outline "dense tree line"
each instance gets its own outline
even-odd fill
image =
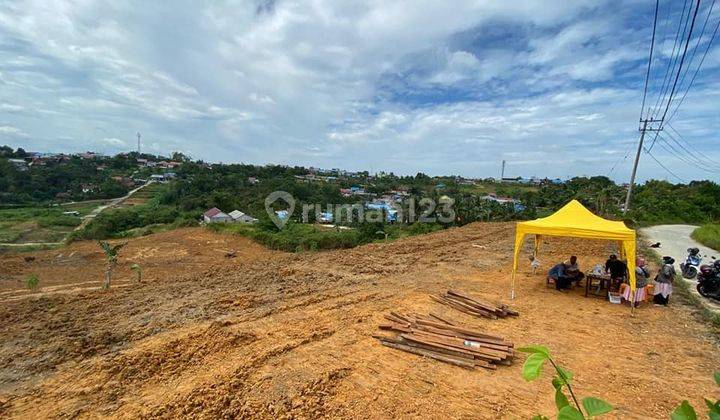
[[[126,193],[128,188],[112,179],[110,173],[96,169],[98,163],[92,160],[88,160],[73,156],[66,161],[58,162],[49,162],[43,166],[34,166],[24,169],[19,168],[8,160],[0,158],[0,203],[26,204],[41,203],[57,199],[64,200],[74,200],[117,197]],[[84,185],[92,185],[92,190],[83,193]]]
[[[464,182],[457,176],[432,177],[422,173],[406,176],[385,173],[370,175],[367,171],[350,174],[324,173],[320,175],[335,177],[324,181],[298,179],[312,172],[308,168],[273,165],[261,166],[242,164],[212,165],[192,160],[177,152],[169,159],[184,163],[175,169],[177,179],[163,186],[158,196],[144,207],[108,212],[91,224],[86,233],[91,237],[110,236],[126,230],[159,223],[187,224],[199,219],[203,211],[214,206],[226,212],[238,209],[260,219],[265,218],[265,198],[274,191],[286,191],[296,199],[294,219],[299,222],[304,204],[361,204],[368,200],[367,196],[342,196],[340,188],[360,187],[369,193],[380,195],[399,190],[407,194],[399,205],[401,213],[398,221],[412,224],[409,215],[414,214],[416,218],[429,210],[427,198],[437,205],[429,214],[431,218],[440,215],[443,200],[453,200],[454,218],[450,221],[438,221],[432,225],[462,225],[476,221],[504,221],[535,218],[549,214],[575,198],[597,214],[618,220],[627,219],[639,224],[686,222],[702,223],[720,220],[720,185],[710,181],[694,181],[688,184],[674,184],[664,181],[651,180],[637,187],[631,210],[624,215],[622,211],[626,188],[603,176],[574,178],[562,183],[545,183],[539,186],[501,183],[485,180],[476,185]],[[96,160],[73,156],[67,160],[20,171],[6,159],[27,156],[25,151],[1,147],[0,152],[0,199],[4,202],[41,202],[55,199],[59,192],[69,192],[72,198],[92,198],[80,191],[83,184],[100,185],[93,197],[115,197],[124,194],[127,189],[111,179],[111,174],[128,174],[150,175],[147,168],[138,170],[137,159],[142,157],[157,160],[163,158],[132,153]],[[522,204],[510,203],[503,204],[487,199],[487,191],[517,199]],[[355,225],[371,236],[388,227]],[[106,170],[96,169],[100,161]],[[282,208],[283,203],[276,203],[276,209]]]

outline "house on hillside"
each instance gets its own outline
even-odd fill
[[[206,223],[226,223],[234,221],[231,216],[223,212],[219,208],[213,207],[205,212],[203,215],[203,221]]]
[[[236,209],[229,213],[229,215],[232,219],[233,222],[240,223],[251,224],[255,223],[259,220]]]
[[[99,188],[97,185],[93,184],[81,184],[81,189],[83,193],[91,193],[95,192],[99,190]]]
[[[23,159],[20,159],[12,158],[7,160],[17,169],[21,171],[24,171],[28,169],[28,165],[26,161]]]
[[[35,157],[31,159],[33,160],[29,163],[29,166],[45,166],[46,164],[47,159],[42,157]]]
[[[86,151],[88,152],[79,153],[76,155],[85,160],[91,160],[96,158],[103,157],[104,156],[100,153],[90,151]]]
[[[480,198],[487,201],[493,201],[503,205],[512,204],[513,208],[515,212],[520,212],[525,210],[525,206],[521,204],[519,200],[508,197],[499,197],[494,194],[489,194]]]

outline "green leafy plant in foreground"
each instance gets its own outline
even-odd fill
[[[593,397],[582,398],[582,407],[572,388],[572,382],[573,376],[572,372],[558,365],[552,358],[548,349],[540,345],[530,345],[517,350],[530,354],[523,365],[522,376],[528,382],[536,380],[540,377],[545,362],[549,362],[555,370],[556,374],[552,380],[552,384],[555,390],[555,402],[558,410],[557,418],[561,420],[582,420],[605,414],[613,410],[612,405],[600,399]],[[537,415],[532,420],[545,420],[549,417]],[[565,392],[565,388],[572,398],[572,405]]]
[[[35,290],[38,288],[39,284],[39,277],[35,274],[30,274],[26,279],[26,284],[27,288],[31,290]]]
[[[117,244],[113,246],[105,241],[98,241],[99,246],[101,247],[105,255],[107,264],[105,274],[103,286],[103,290],[108,290],[110,287],[111,275],[114,268],[117,262],[118,256],[120,249],[126,245],[126,242],[124,243]]]
[[[688,401],[684,400],[671,414],[671,420],[696,420],[697,416],[696,411]],[[712,420],[720,420],[720,400],[713,402],[705,397],[705,402],[708,408],[708,418]],[[714,373],[714,379],[717,385],[720,386],[720,371]]]

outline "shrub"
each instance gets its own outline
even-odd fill
[[[697,420],[697,414],[692,405],[685,399],[671,414],[671,420]],[[708,409],[708,417],[712,420],[716,420],[720,419],[720,400],[713,401],[709,399],[705,398],[705,402]],[[714,379],[717,385],[720,386],[720,371],[714,373]]]
[[[522,374],[523,378],[527,381],[533,381],[539,378],[544,364],[548,360],[555,370],[556,374],[552,380],[552,384],[555,390],[555,401],[558,412],[558,419],[575,420],[581,420],[608,413],[614,409],[609,403],[594,397],[587,397],[582,400],[582,408],[572,388],[573,373],[568,370],[558,365],[552,358],[549,351],[546,347],[538,345],[532,345],[519,348],[518,351],[530,354],[523,365]],[[572,406],[563,389],[567,389],[573,401]],[[545,416],[539,415],[532,418],[537,420],[548,419]]]
[[[103,212],[79,232],[71,236],[72,239],[99,239],[114,238],[126,236],[133,236],[123,232],[151,225],[166,224],[173,223],[179,218],[180,214],[176,207],[152,204],[124,209],[120,209]],[[182,220],[187,224],[189,215],[184,215]]]
[[[38,289],[39,285],[39,277],[35,274],[30,274],[26,279],[26,285],[29,290],[34,290]]]

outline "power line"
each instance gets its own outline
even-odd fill
[[[715,166],[720,168],[720,162],[714,160],[700,153],[693,152],[693,147],[688,140],[683,137],[677,130],[668,123],[666,126],[670,128],[675,134],[675,136],[668,130],[664,131],[670,138],[677,142],[676,136],[686,145],[689,147],[689,153],[694,156],[696,156],[698,160],[703,161],[705,165],[710,166]]]
[[[698,36],[693,49],[687,65],[680,81],[679,85],[682,87],[686,77],[690,70],[691,65],[696,55],[703,36],[709,20],[711,16],[716,0],[713,0],[710,6],[702,27],[700,31],[700,35]]]
[[[663,143],[657,143],[664,149],[680,160],[701,170],[712,173],[720,173],[720,168],[714,167],[704,162],[696,155],[675,139],[676,138],[670,137],[678,147],[677,149],[665,136],[661,134],[660,137],[668,147],[664,147]],[[668,132],[664,132],[662,133],[669,134]]]
[[[657,21],[659,5],[659,0],[656,0],[652,34],[650,50],[647,69],[646,73],[642,103],[640,115],[640,119],[642,119],[644,111],[646,99],[649,80],[652,60],[653,55],[656,32]]]
[[[662,128],[663,122],[666,116],[673,99],[679,77],[682,70],[686,55],[687,51],[694,27],[700,4],[700,0],[696,0],[696,5],[692,20],[688,34],[680,63],[667,104],[663,113],[660,124],[660,128]]]
[[[653,117],[639,120],[642,125],[640,129],[641,134],[628,188],[624,209],[625,212],[629,209],[637,168],[642,150],[644,150],[657,164],[677,178],[683,180],[667,167],[666,167],[651,153],[649,149],[643,147],[644,138],[647,131],[657,131],[651,147],[654,145],[663,128],[663,124],[673,100],[677,87],[678,81],[683,70],[689,44],[691,39],[700,5],[700,0],[696,0],[695,9],[692,15],[692,20],[685,36],[689,17],[692,8],[688,8],[688,15],[685,20],[681,39],[686,37],[684,46],[681,57],[679,48],[678,55],[673,59],[675,49],[676,49],[681,23],[679,23],[670,63],[666,72],[666,80],[668,73],[675,73],[675,65],[679,56],[680,58],[679,63],[665,108],[660,119],[654,119],[663,104],[669,83],[665,86],[665,79],[659,94],[659,101],[656,105],[656,109],[651,113]],[[681,21],[685,10],[689,4],[686,0],[681,15]],[[647,125],[656,122],[660,124],[655,128]]]
[[[672,171],[660,162],[651,152],[646,149],[645,150],[646,154],[647,154],[662,168],[670,174],[682,182],[685,182],[685,180],[677,175]]]
[[[720,27],[720,18],[718,21],[701,59],[683,95],[677,104],[672,113],[668,118],[668,121],[672,119],[676,114],[680,106],[683,102],[694,82],[703,64],[708,53],[717,34]],[[713,0],[710,10],[712,13],[712,9],[715,3],[715,0]],[[710,12],[707,17],[710,18]],[[707,18],[706,21],[707,24]]]
[[[657,116],[661,104],[664,99],[664,92],[666,92],[666,85],[669,85],[669,77],[671,73],[671,68],[674,68],[676,61],[676,57],[675,55],[680,35],[680,31],[687,6],[690,0],[686,0],[683,4],[683,8],[680,14],[680,18],[673,43],[673,46],[667,66],[655,105],[653,106],[651,114],[650,111],[648,115],[652,115],[653,118]],[[668,20],[670,19],[671,13],[670,13],[672,1],[669,1],[668,10]],[[688,22],[686,18],[684,22]],[[689,18],[689,11],[688,13],[688,20]]]
[[[620,163],[628,158],[630,152],[633,145],[634,144],[630,143],[627,148],[624,154],[619,157],[618,159],[612,166],[608,173],[608,177],[613,173],[616,168]]]
[[[659,134],[659,130],[658,130],[655,135],[651,144],[649,148],[649,150],[652,150],[657,140]]]
[[[677,158],[688,164],[710,172],[717,172],[717,169],[710,169],[705,167],[702,162],[698,160],[686,149],[676,141],[675,142],[679,148],[676,148],[676,146],[668,140],[665,136],[661,134],[660,137],[665,143],[657,143],[664,149]]]
[[[680,160],[684,163],[691,166],[694,166],[694,162],[690,161],[679,154],[678,152],[662,143],[663,142],[658,142],[658,145],[668,153],[674,157]],[[665,139],[661,137],[661,139],[663,139],[664,140]]]

